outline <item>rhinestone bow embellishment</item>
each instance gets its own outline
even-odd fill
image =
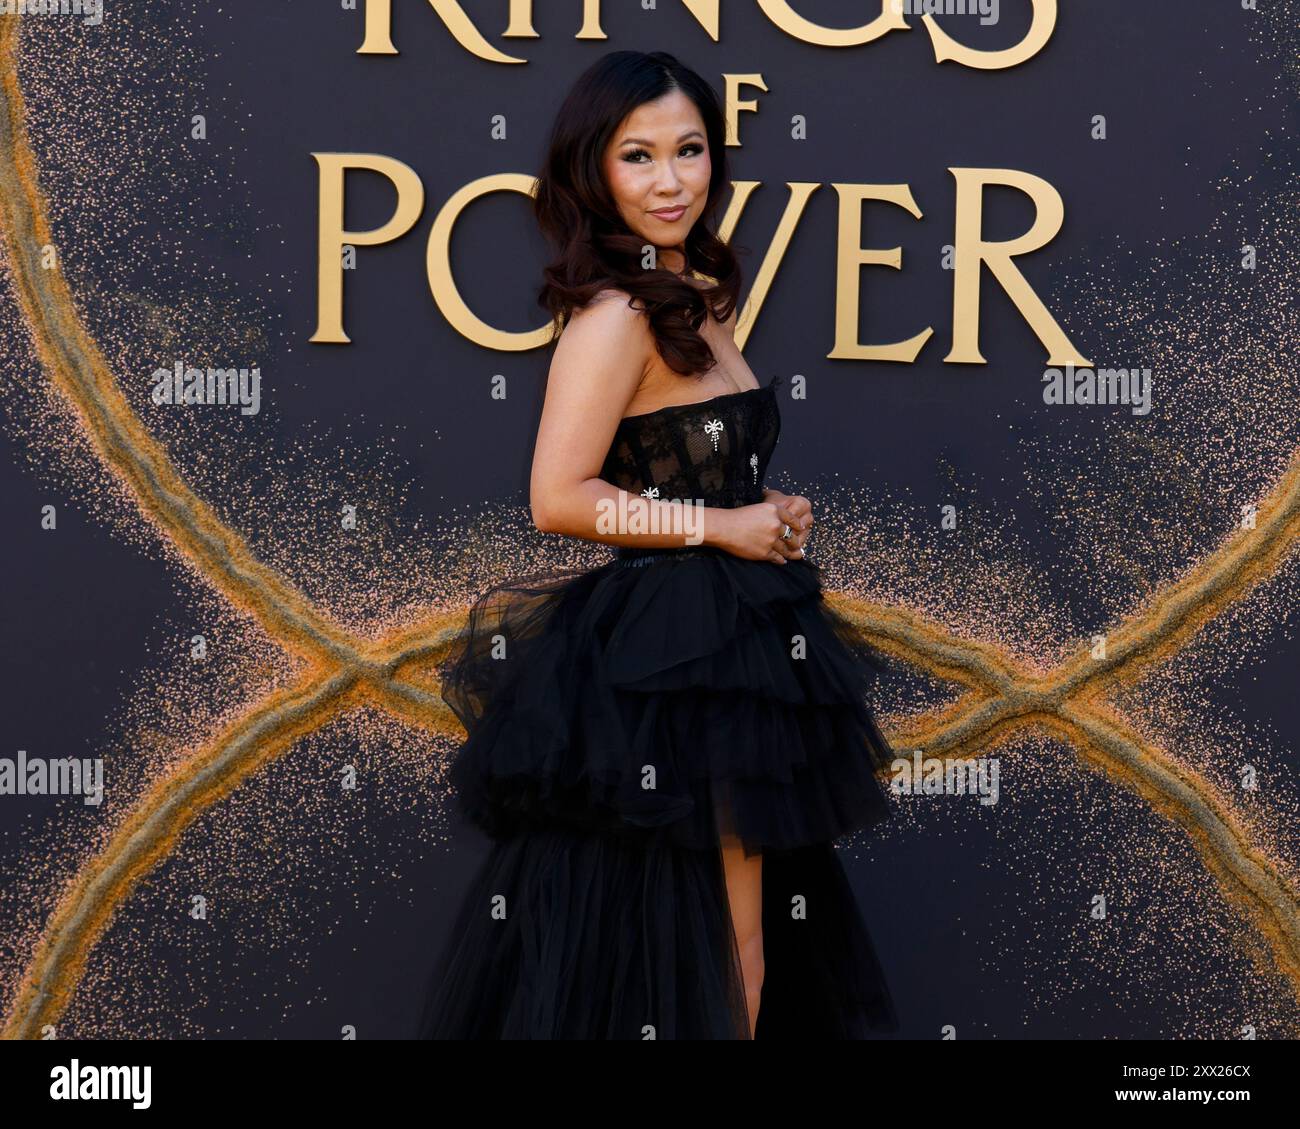
[[[714,419],[705,424],[704,430],[712,439],[715,453],[718,449],[718,437],[724,427],[720,419]]]

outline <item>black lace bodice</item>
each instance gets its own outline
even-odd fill
[[[765,386],[726,394],[699,403],[676,405],[620,420],[600,477],[632,493],[664,500],[694,501],[710,507],[734,508],[763,501],[764,476],[779,435],[780,419],[776,393],[779,375]]]

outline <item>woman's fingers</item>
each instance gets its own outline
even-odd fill
[[[787,506],[783,504],[777,506],[777,517],[784,525],[789,527],[789,536],[783,539],[779,530],[774,548],[787,559],[800,559],[802,555],[801,543],[799,539],[802,533],[803,527],[802,519]]]
[[[769,499],[778,526],[771,547],[765,559],[783,564],[790,560],[800,560],[804,558],[803,544],[807,537],[811,522],[810,503],[805,499],[791,499],[781,495],[779,502],[775,498]],[[780,536],[783,532],[787,533],[787,537]]]
[[[789,525],[792,531],[803,528],[803,520],[783,503],[776,506],[777,517],[783,523]]]
[[[812,507],[811,502],[803,496],[792,496],[784,499],[783,504],[789,512],[795,514],[798,519],[798,523],[791,523],[794,528],[806,531],[813,524]]]
[[[807,512],[803,515],[804,525],[799,541],[800,546],[803,547],[807,540],[810,534],[814,519],[813,518],[811,504],[807,499],[802,499],[807,505]]]

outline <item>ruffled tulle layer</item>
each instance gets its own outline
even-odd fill
[[[442,695],[468,730],[468,739],[452,762],[450,777],[463,813],[494,839],[555,828],[616,834],[645,846],[717,847],[720,835],[735,836],[749,855],[828,842],[886,819],[889,807],[877,776],[893,756],[867,705],[879,668],[875,657],[823,600],[818,568],[810,562],[756,563],[704,549],[623,558],[584,572],[552,572],[502,584],[486,592],[471,610],[467,632],[442,668]]]
[[[720,853],[635,845],[625,837],[554,830],[522,835],[497,843],[471,884],[434,975],[419,1024],[418,1037],[428,1039],[749,1039],[749,1026]],[[766,972],[754,1039],[784,1040],[861,1039],[899,1026],[883,974],[834,848],[822,845],[771,854],[763,862],[763,935]]]
[[[740,844],[749,855],[761,853],[764,978],[756,1039],[862,1038],[898,1027],[886,982],[832,840],[885,819],[889,807],[876,775],[892,756],[867,706],[878,669],[875,658],[823,601],[818,570],[807,561],[774,566],[700,549],[674,553],[629,554],[593,571],[549,573],[496,586],[475,602],[465,635],[442,666],[443,694],[469,734],[451,763],[450,777],[463,813],[496,841],[468,891],[425,997],[419,1036],[450,1039],[746,1039],[750,1030],[721,847]]]

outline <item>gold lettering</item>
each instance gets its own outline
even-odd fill
[[[822,46],[841,47],[862,45],[876,40],[893,31],[911,31],[900,6],[891,0],[882,0],[881,14],[868,23],[856,28],[842,29],[826,28],[796,13],[787,0],[758,0],[759,7],[778,28],[797,39]]]
[[[737,320],[735,339],[738,348],[742,349],[762,307],[778,269],[809,198],[821,186],[817,183],[787,182],[790,196],[776,231],[760,265]],[[733,195],[718,230],[719,239],[729,243],[751,193],[759,187],[759,182],[733,182]]]
[[[524,59],[509,56],[492,46],[477,29],[455,0],[427,0],[430,5],[460,45],[476,56],[487,61],[502,63],[526,63]],[[365,0],[365,40],[356,53],[395,55],[399,53],[392,41],[391,31],[392,23],[391,0]]]
[[[837,249],[835,344],[827,358],[912,362],[934,331],[929,327],[908,340],[886,345],[861,345],[858,339],[859,295],[862,265],[878,265],[901,269],[902,249],[897,247],[886,250],[866,249],[861,246],[863,200],[884,200],[905,209],[919,220],[922,216],[908,185],[868,185],[835,183],[834,187],[839,195],[839,227]]]
[[[922,20],[934,46],[936,61],[940,63],[951,60],[972,68],[991,70],[1014,67],[1037,55],[1051,38],[1055,28],[1057,17],[1057,0],[1032,0],[1033,12],[1030,28],[1021,42],[1009,48],[991,51],[977,50],[961,45],[944,31],[930,14],[924,15]]]
[[[719,39],[720,11],[720,0],[682,0],[683,5],[716,43]],[[508,28],[504,36],[538,38],[532,24],[533,0],[510,0]],[[600,26],[601,0],[583,0],[583,23],[575,39],[606,39],[607,35]]]
[[[485,322],[470,310],[455,285],[450,259],[450,246],[452,231],[462,211],[473,201],[497,191],[512,191],[531,196],[536,192],[536,178],[524,174],[502,173],[487,176],[468,183],[451,196],[440,210],[430,231],[426,259],[428,283],[435,302],[451,326],[465,337],[486,348],[507,352],[524,351],[542,346],[549,340],[551,327],[549,323],[533,331],[514,332],[497,329]]]
[[[318,326],[310,341],[325,343],[350,343],[342,324],[343,286],[342,248],[346,245],[376,245],[394,240],[411,229],[424,206],[424,189],[419,177],[408,165],[391,158],[374,154],[312,153],[319,166],[318,261]],[[344,183],[346,171],[351,168],[368,169],[386,177],[396,188],[397,202],[391,218],[381,227],[363,232],[344,231]]]
[[[739,101],[739,91],[741,86],[755,86],[764,92],[769,91],[760,73],[753,74],[724,74],[726,127],[726,143],[728,147],[740,145],[738,119],[739,111],[758,112],[758,100]]]
[[[944,361],[952,363],[987,363],[979,351],[979,331],[981,264],[985,263],[1048,351],[1048,363],[1055,366],[1091,367],[1091,363],[1073,346],[1023,276],[1012,259],[1046,246],[1059,232],[1064,220],[1064,206],[1059,193],[1048,181],[1019,170],[964,168],[949,168],[957,182],[954,285],[953,348]],[[1037,214],[1030,230],[1018,238],[1000,242],[985,241],[982,236],[982,197],[986,184],[998,184],[1018,188],[1033,200]]]

